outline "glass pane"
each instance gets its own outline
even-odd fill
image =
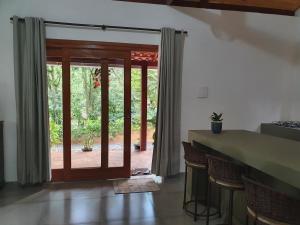
[[[71,168],[76,168],[101,167],[101,90],[100,75],[101,67],[99,64],[85,63],[71,63],[70,71],[71,79]]]
[[[109,140],[108,167],[123,167],[124,163],[123,164],[124,156],[124,68],[123,63],[119,63],[115,65],[109,65],[109,79],[108,77],[109,82],[108,87],[109,85],[109,123],[108,127],[109,133]]]
[[[48,95],[49,117],[50,138],[51,166],[52,169],[63,169],[63,118],[62,109],[63,111],[62,104],[62,64],[59,62],[48,62],[47,65],[48,87]]]
[[[132,148],[133,148],[137,151],[141,150],[140,149],[140,136],[141,116],[141,69],[140,67],[136,67],[131,69],[131,141],[133,145]],[[132,168],[141,168],[139,161],[141,159],[135,160],[135,156],[133,156],[131,166],[132,164]]]
[[[153,150],[154,134],[156,123],[157,104],[158,100],[158,72],[157,68],[152,68],[148,69],[148,82],[147,103],[147,122],[148,120],[147,129],[147,149],[149,150]],[[151,157],[152,159],[152,154]]]
[[[156,121],[157,103],[158,83],[157,68],[149,68],[147,72],[147,141],[146,151],[140,151],[140,145],[141,123],[141,106],[142,94],[141,96],[142,88],[141,86],[142,82],[142,72],[140,67],[136,66],[131,70],[131,98],[132,126],[131,139],[133,144],[131,154],[131,168],[134,173],[141,174],[145,172],[143,171],[151,170],[151,167],[153,151],[154,134]]]
[[[140,144],[141,122],[141,93],[142,73],[141,68],[140,66],[136,66],[131,69],[131,144],[132,142],[131,151],[131,169],[132,173],[134,173],[142,168],[148,168],[148,158],[144,156],[146,156],[148,152],[146,151],[140,151]]]

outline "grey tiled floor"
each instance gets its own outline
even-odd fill
[[[186,215],[182,209],[183,191],[183,174],[174,178],[168,179],[160,186],[161,190],[153,193],[135,193],[124,195],[118,195],[114,194],[112,181],[105,181],[83,182],[54,184],[44,187],[33,187],[21,188],[14,185],[7,185],[4,189],[0,190],[0,225],[105,225],[181,225],[204,224],[203,219],[194,223],[192,218]]]

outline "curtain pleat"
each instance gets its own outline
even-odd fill
[[[45,25],[43,19],[37,18],[30,18],[26,17],[24,22],[15,16],[13,19],[14,29],[14,63],[15,85],[17,120],[17,162],[18,182],[23,185],[42,183],[48,181],[50,177],[49,160],[49,135],[48,112],[47,74],[46,69]]]
[[[181,109],[181,94],[182,72],[183,51],[184,41],[184,33],[176,33],[174,29],[168,28],[163,28],[162,31],[160,51],[159,81],[158,96],[158,105],[156,123],[156,128],[155,143],[153,153],[152,168],[152,172],[158,176],[166,177],[178,174],[180,170],[180,147]]]

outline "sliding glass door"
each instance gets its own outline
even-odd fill
[[[52,174],[53,180],[74,180],[97,179],[130,177],[130,147],[131,143],[130,136],[131,131],[130,92],[131,70],[130,51],[126,51],[107,49],[79,48],[73,48],[65,47],[63,48],[51,48],[47,49],[48,62],[48,77],[51,65],[58,65],[58,76],[61,80],[61,85],[62,95],[60,101],[61,120],[59,120],[61,132],[58,133],[61,144],[55,147],[56,152],[56,159],[61,163],[55,162],[56,166],[52,170]],[[52,140],[55,136],[55,128],[53,125],[50,129]],[[54,100],[49,95],[49,102]],[[50,123],[54,124],[52,120]],[[60,155],[62,159],[59,160]]]

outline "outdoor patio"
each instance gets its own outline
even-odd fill
[[[74,150],[71,154],[72,162],[71,160],[72,168],[101,167],[101,150],[95,150],[91,152],[83,152],[79,150]],[[148,143],[146,151],[140,151],[134,150],[134,148],[132,145],[131,158],[131,169],[140,168],[146,168],[151,169],[152,156],[153,152],[153,147],[151,143]],[[109,154],[109,167],[118,167],[123,166],[123,151],[115,146],[117,145],[111,145],[109,149],[110,149]],[[51,169],[59,169],[63,168],[63,150],[59,151],[51,151]]]

